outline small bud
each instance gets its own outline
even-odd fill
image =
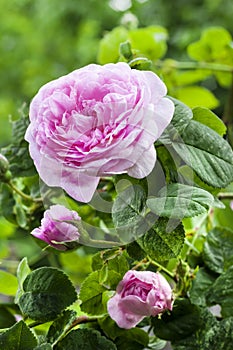
[[[130,45],[129,41],[127,41],[120,44],[120,55],[122,55],[125,59],[130,60],[133,58],[133,54],[131,49],[131,45]]]
[[[9,170],[9,163],[5,156],[4,157],[1,153],[0,156],[0,181],[4,182],[8,182],[11,178],[11,172]]]

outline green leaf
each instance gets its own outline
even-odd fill
[[[90,329],[84,328],[83,329],[75,330],[72,331],[54,347],[54,350],[65,350],[63,349],[78,350],[117,350],[116,346],[109,340],[103,336],[98,332],[98,331]]]
[[[53,344],[53,345],[65,334],[76,318],[76,312],[72,310],[65,310],[62,314],[62,315],[57,318],[52,324],[49,329],[48,333],[46,337],[47,342]]]
[[[22,115],[19,119],[15,121],[11,121],[12,125],[12,137],[13,143],[8,146],[2,149],[2,153],[6,156],[10,164],[10,170],[13,176],[18,177],[25,176],[23,177],[35,175],[36,171],[32,160],[29,154],[28,147],[28,143],[24,140],[24,136],[27,128],[29,124],[29,120],[26,116]]]
[[[81,310],[88,313],[92,315],[99,315],[103,314],[107,311],[106,310],[102,302],[102,295],[106,290],[106,288],[102,285],[100,285],[99,280],[99,271],[95,271],[92,273],[86,278],[81,286],[79,297],[82,301],[81,306]]]
[[[118,194],[113,204],[112,211],[112,218],[118,234],[123,242],[128,243],[148,230],[148,223],[143,216],[145,212],[146,193],[144,189],[139,185],[133,185],[128,187],[124,190]]]
[[[109,316],[104,317],[98,320],[98,321],[101,328],[107,337],[111,339],[116,343],[117,347],[117,349],[126,349],[141,350],[146,348],[148,344],[149,340],[148,334],[142,329],[136,327],[128,330],[120,328],[117,325]]]
[[[26,278],[31,272],[31,270],[28,264],[27,258],[26,257],[22,259],[18,266],[17,271],[18,288],[15,299],[15,303],[18,303],[19,301],[19,299],[24,292],[23,288],[23,284]]]
[[[217,115],[207,108],[201,107],[195,107],[193,110],[193,120],[195,120],[207,126],[216,132],[221,136],[225,135],[227,129],[224,123],[223,122]]]
[[[147,200],[147,204],[151,211],[158,215],[172,218],[177,219],[181,219],[185,217],[190,217],[198,215],[204,212],[213,205],[214,201],[214,197],[208,192],[200,188],[182,184],[175,183],[173,184],[169,184],[161,189],[158,194],[158,197],[152,197]]]
[[[176,340],[185,338],[190,335],[197,330],[200,326],[200,314],[199,310],[196,306],[191,304],[188,299],[177,299],[174,304],[172,312],[168,313],[164,313],[161,318],[155,317],[157,318],[152,318],[152,324],[154,328],[154,332],[156,336],[157,336],[161,339],[170,340]]]
[[[47,343],[43,343],[45,344],[42,344],[36,347],[34,350],[52,350],[53,349],[51,344]]]
[[[214,284],[209,288],[209,293],[208,291],[207,298],[208,302],[210,305],[219,304],[221,305],[221,313],[223,317],[228,317],[233,316],[233,266],[231,266],[227,271],[222,273],[216,280]]]
[[[12,327],[5,332],[1,334],[0,335],[0,348],[6,350],[32,350],[36,347],[37,343],[37,342],[35,337],[31,331],[23,321],[21,321],[17,323]]]
[[[0,293],[3,294],[11,296],[13,296],[16,294],[18,286],[17,278],[13,275],[5,271],[1,270],[0,271]]]
[[[5,219],[14,224],[17,224],[16,217],[16,216],[14,212],[15,200],[12,191],[9,187],[8,185],[3,183],[3,184],[0,185],[1,186],[0,191],[0,199],[1,213],[5,218]]]
[[[137,241],[142,248],[151,259],[158,261],[165,261],[178,256],[183,246],[184,242],[185,234],[184,229],[182,224],[176,222],[176,227],[171,229],[169,226],[169,220],[165,218],[160,218],[150,230],[145,234]]]
[[[0,305],[0,329],[7,328],[8,328],[15,324],[16,321],[14,317],[10,311],[4,305]]]
[[[185,87],[180,87],[176,89],[175,94],[176,98],[180,100],[187,105],[192,108],[198,106],[202,106],[206,108],[210,108],[212,109],[216,108],[219,104],[219,102],[212,92],[209,90],[201,86],[187,86]]]
[[[98,55],[97,59],[100,64],[104,64],[108,63],[117,62],[119,58],[119,47],[121,43],[125,42],[128,38],[128,31],[123,27],[115,27],[111,32],[107,33],[104,37],[100,42]]]
[[[145,28],[140,28],[129,31],[129,40],[133,49],[139,51],[139,55],[142,54],[152,60],[155,60],[162,57],[166,53],[167,47],[166,41],[168,37],[167,30],[160,26],[150,26]]]
[[[203,259],[206,265],[213,271],[220,274],[224,271],[226,271],[229,267],[233,265],[233,258],[232,254],[233,248],[233,231],[223,228],[219,227],[215,227],[213,230],[208,233],[204,246],[203,253]]]
[[[216,277],[211,274],[204,268],[200,268],[192,282],[192,286],[190,292],[190,299],[191,303],[202,306],[206,306],[206,298],[207,294],[209,291],[209,289],[212,285],[216,279]]]
[[[62,311],[76,300],[77,295],[74,287],[70,281],[67,275],[62,272],[62,271],[55,268],[43,267],[34,271],[27,276],[23,284],[23,288],[24,292],[19,299],[19,305],[23,314],[35,320],[42,321],[47,321],[55,319]]]
[[[233,152],[229,144],[213,130],[206,126],[192,119],[181,135],[181,139],[177,141],[173,141],[173,147],[180,157],[195,171],[202,181],[206,182],[208,185],[219,188],[226,187],[229,183],[233,181]]]
[[[179,136],[185,129],[189,123],[193,116],[192,110],[186,105],[180,101],[174,98],[170,97],[169,97],[172,101],[174,103],[175,109],[171,122],[160,137],[158,141],[161,142],[166,145],[171,144],[171,140],[173,139],[177,139]]]

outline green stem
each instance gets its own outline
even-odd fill
[[[157,267],[164,272],[173,279],[174,279],[175,276],[173,276],[175,275],[163,266],[157,262],[148,257],[147,257],[151,264]]]
[[[112,241],[98,240],[94,240],[90,238],[89,238],[87,242],[85,243],[91,246],[103,248],[110,248],[120,246],[124,245],[123,244],[119,242]]]
[[[227,192],[223,193],[225,192],[221,193],[221,191],[218,195],[218,199],[222,200],[225,199],[230,199],[231,200],[232,199],[233,201],[233,193],[231,192]]]
[[[9,183],[8,181],[8,184],[14,192],[15,191],[18,194],[23,198],[26,200],[37,202],[41,202],[43,201],[42,198],[34,198],[29,195],[26,194],[19,189],[10,181]]]
[[[233,66],[226,65],[217,63],[203,62],[191,62],[193,61],[187,62],[180,62],[173,60],[168,63],[168,62],[159,61],[155,62],[155,67],[158,68],[169,68],[189,70],[200,69],[223,72],[233,73]]]

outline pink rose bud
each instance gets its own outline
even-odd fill
[[[125,275],[122,281],[118,284],[115,296],[112,297],[108,302],[107,306],[110,317],[116,322],[119,327],[127,329],[134,327],[146,316],[155,316],[167,310],[172,310],[172,289],[167,281],[160,273],[156,273],[149,271],[136,271],[130,270]]]
[[[165,97],[167,90],[165,85],[156,74],[150,71],[139,71],[131,68],[125,63],[121,62],[114,64],[107,64],[103,66],[92,64],[72,72],[43,86],[32,100],[29,113],[30,123],[24,138],[29,142],[29,150],[38,172],[43,181],[49,186],[58,186],[62,188],[73,198],[82,202],[90,202],[101,177],[122,173],[127,173],[134,178],[142,178],[150,174],[154,167],[156,160],[156,152],[153,143],[158,139],[172,119],[174,108],[172,101]]]
[[[74,242],[78,241],[80,235],[76,226],[68,221],[80,221],[81,219],[78,214],[74,211],[69,210],[65,207],[61,205],[54,205],[50,207],[50,209],[45,211],[44,216],[41,222],[41,226],[38,228],[36,228],[30,233],[35,237],[47,243],[53,247],[59,250],[63,251],[69,249],[69,245],[71,248],[74,246]]]

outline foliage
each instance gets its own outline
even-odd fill
[[[135,17],[124,16],[110,7],[108,1],[80,1],[78,7],[75,1],[0,1],[4,14],[0,25],[2,32],[2,65],[0,121],[1,152],[9,162],[9,167],[0,168],[0,204],[1,208],[0,231],[0,267],[0,348],[24,350],[97,349],[124,350],[162,349],[168,340],[174,350],[186,350],[231,349],[233,338],[233,279],[232,256],[233,242],[232,219],[233,182],[232,121],[233,106],[232,87],[233,58],[231,4],[228,0],[205,0],[202,7],[196,0],[189,6],[181,0],[175,3],[160,1],[131,1],[131,9]],[[21,108],[19,118],[6,124],[7,114],[14,113],[24,101],[28,103],[39,87],[50,80],[91,62],[103,63],[125,61],[134,69],[151,70],[159,75],[167,85],[169,94],[175,106],[175,112],[171,122],[155,145],[158,160],[152,174],[142,181],[122,174],[102,179],[99,186],[99,199],[104,207],[76,202],[57,188],[48,188],[40,181],[30,157],[24,136],[28,123],[26,108]],[[128,330],[120,328],[108,315],[107,304],[126,272],[131,269],[161,271],[174,289],[174,309],[156,317],[147,317],[136,327]],[[67,252],[59,252],[34,239],[30,234],[33,228],[38,227],[45,209],[59,202],[77,211],[83,220],[78,228],[85,244]],[[204,4],[210,13],[204,11]]]

